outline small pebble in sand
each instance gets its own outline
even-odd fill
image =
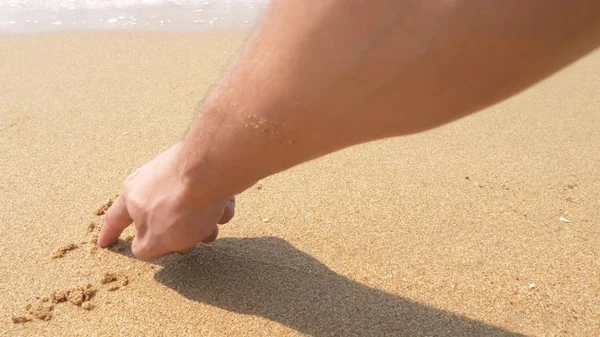
[[[560,217],[559,219],[560,221],[565,223],[569,223],[571,222],[570,220],[563,217]]]
[[[89,223],[86,228],[89,233],[93,232],[96,226],[96,225],[93,221]]]
[[[57,290],[59,291],[55,291],[52,295],[53,303],[59,303],[67,301],[68,291],[69,290]]]
[[[24,316],[13,316],[12,319],[13,323],[17,324],[22,323],[26,323],[31,321],[32,319],[28,317]]]
[[[89,301],[87,302],[82,303],[81,307],[86,310],[92,310],[94,307],[94,305],[90,302]]]
[[[530,289],[532,289],[536,287],[536,284],[534,283],[530,283],[529,286]]]
[[[93,290],[89,287],[85,287],[81,286],[72,289],[68,291],[68,293],[67,298],[69,302],[75,305],[80,306],[85,302],[89,301],[93,294]]]
[[[91,246],[89,249],[90,256],[91,255],[95,255],[97,253],[98,247],[94,245],[95,246]]]
[[[269,218],[263,218],[263,222],[267,223],[271,220]]]
[[[107,284],[111,283],[109,287],[105,289],[109,291],[115,291],[129,284],[129,280],[127,276],[123,275],[119,275],[115,273],[110,272],[106,272],[103,276],[100,281],[101,284]],[[117,283],[114,282],[119,282]]]
[[[98,216],[103,215],[105,214],[107,210],[111,207],[115,200],[117,199],[118,195],[115,195],[115,196],[102,205],[96,210],[94,214]]]
[[[108,272],[104,273],[104,274],[100,280],[101,285],[102,284],[105,284],[117,281],[118,278],[116,274],[114,273]]]
[[[30,315],[38,319],[46,321],[50,320],[52,317],[52,311],[55,307],[52,305],[48,305],[41,302],[37,302],[33,304],[29,304],[26,308],[26,309]]]
[[[68,301],[75,305],[81,306],[85,302],[89,301],[93,297],[94,291],[91,284],[89,284],[85,286],[80,286],[67,290],[60,290],[56,291],[52,294],[53,302],[56,303],[60,303]]]
[[[52,313],[55,304],[64,303],[68,302],[75,305],[80,306],[86,310],[91,310],[94,306],[89,302],[95,292],[91,283],[84,286],[79,286],[71,289],[55,291],[50,297],[38,297],[35,302],[28,304],[25,308],[28,315],[17,316],[13,316],[12,319],[14,323],[25,323],[31,321],[32,317],[40,320],[49,321],[52,317]],[[49,303],[51,297],[52,303]]]
[[[51,255],[52,259],[61,258],[68,252],[77,248],[79,247],[75,244],[69,244],[60,248]]]

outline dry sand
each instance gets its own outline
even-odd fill
[[[126,175],[180,138],[192,118],[194,108],[244,42],[244,33],[207,33],[195,35],[99,34],[0,37],[0,295],[0,336],[64,335],[227,336],[247,335],[382,336],[484,336],[489,335],[600,336],[600,70],[600,53],[595,53],[533,89],[487,111],[427,133],[358,146],[264,180],[261,187],[248,190],[239,199],[237,217],[222,229],[222,238],[211,245],[200,246],[187,256],[173,256],[151,263],[133,260],[129,251],[132,229],[123,234],[121,242],[111,249],[95,249],[93,243],[103,216],[93,213],[117,192]],[[58,257],[51,258],[62,246],[70,248]]]

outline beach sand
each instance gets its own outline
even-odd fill
[[[236,219],[221,228],[221,240],[199,247],[187,256],[174,255],[151,263],[132,259],[128,241],[135,232],[130,227],[113,249],[95,249],[93,242],[103,218],[94,212],[117,192],[128,174],[182,137],[199,103],[242,46],[246,33],[215,32],[185,35],[141,33],[66,33],[59,35],[0,36],[0,262],[0,336],[80,336],[283,336],[287,335],[340,336],[519,336],[600,336],[600,84],[600,52],[595,53],[517,97],[468,118],[425,133],[353,147],[267,179],[239,196]]]

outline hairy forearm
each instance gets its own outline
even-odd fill
[[[183,170],[193,183],[215,185],[222,194],[234,194],[240,192],[259,179],[314,158],[348,146],[376,139],[418,132],[457,119],[506,98],[549,75],[590,51],[600,43],[599,22],[600,2],[594,0],[500,1],[421,1],[275,0],[243,52],[206,102],[183,142]]]

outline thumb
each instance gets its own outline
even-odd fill
[[[98,240],[98,245],[101,247],[109,246],[115,242],[123,231],[126,228],[133,222],[127,210],[123,196],[121,194],[105,214],[104,224],[101,229]]]
[[[223,214],[218,222],[220,224],[225,224],[230,221],[233,217],[235,213],[235,196],[232,196],[229,200],[224,210]]]

